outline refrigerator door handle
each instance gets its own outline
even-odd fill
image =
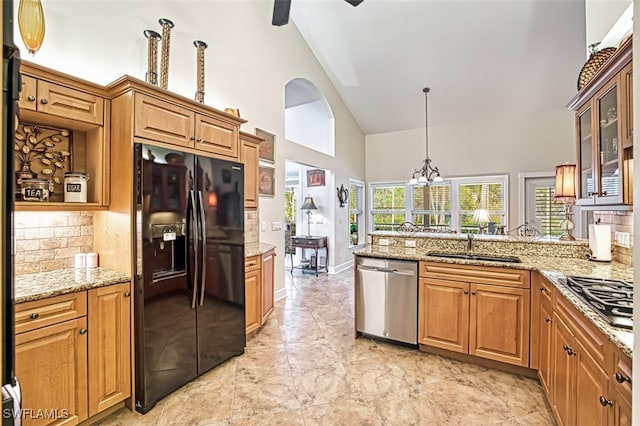
[[[201,254],[202,252],[202,262],[200,280],[200,298],[199,305],[202,306],[204,302],[206,279],[206,271],[207,267],[206,254],[206,235],[205,216],[205,212],[203,204],[202,193],[201,191],[198,191],[199,212],[200,220],[200,229],[202,241]]]
[[[195,199],[194,190],[190,190],[189,193],[188,205],[187,209],[188,219],[190,221],[192,233],[191,237],[193,241],[194,259],[194,271],[192,271],[193,278],[192,287],[192,293],[191,308],[195,310],[197,298],[197,289],[199,265],[198,260],[198,232],[197,228],[198,224],[195,213]]]

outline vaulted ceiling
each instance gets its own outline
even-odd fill
[[[328,74],[365,134],[370,134],[424,127],[424,102],[423,87],[429,87],[429,125],[442,125],[503,115],[562,109],[575,94],[577,76],[586,59],[584,0],[365,0],[356,8],[341,0],[292,0],[291,18]]]

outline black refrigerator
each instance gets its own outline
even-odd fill
[[[2,425],[20,424],[19,412],[21,395],[15,372],[14,306],[13,287],[13,233],[14,189],[13,154],[14,136],[16,121],[18,95],[20,90],[20,77],[19,72],[20,64],[19,51],[13,42],[13,1],[3,1],[2,9],[3,47],[3,65],[2,120],[2,153],[0,157],[0,169],[3,175],[0,181],[0,193],[2,208],[0,212],[0,225],[2,229],[0,270],[2,275],[2,291],[0,292],[2,319]]]
[[[136,208],[135,232],[136,272],[135,297],[136,387],[136,410],[142,413],[149,411],[158,400],[207,371],[229,359],[244,352],[245,343],[244,250],[244,170],[242,164],[144,144],[135,144],[136,184],[134,189]]]

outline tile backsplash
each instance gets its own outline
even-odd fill
[[[19,275],[73,267],[75,254],[93,252],[93,212],[15,212],[14,217],[15,261],[15,273]]]
[[[258,243],[260,235],[259,218],[259,210],[245,210],[245,244],[254,243]]]
[[[621,263],[628,265],[633,266],[633,248],[634,240],[633,217],[633,211],[595,211],[593,214],[593,220],[602,224],[607,224],[611,225],[612,235],[612,259]],[[615,231],[620,232],[626,232],[630,234],[630,247],[628,248],[622,247],[615,245]]]

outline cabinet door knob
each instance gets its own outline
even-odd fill
[[[36,97],[32,95],[30,95],[27,97],[27,101],[31,102],[35,102],[36,101]]]
[[[545,288],[544,287],[540,287],[540,291],[543,292],[544,292]]]
[[[42,103],[40,104],[47,104],[48,102],[49,101],[45,98],[42,98],[40,102]]]
[[[191,136],[190,139],[191,140],[193,140],[191,141],[195,140],[195,136]]]
[[[617,371],[614,375],[615,378],[618,383],[623,383],[626,381],[630,383],[631,381],[631,379],[627,376],[625,376],[618,372]]]
[[[613,403],[610,399],[609,401],[605,396],[600,396],[599,399],[600,404],[604,407],[613,405]]]
[[[128,296],[129,298],[131,294],[130,291],[126,291],[124,294],[124,297],[128,298]]]
[[[36,313],[31,313],[30,316],[31,319],[34,320],[38,318],[39,318],[39,313],[35,312]]]
[[[79,333],[82,335],[86,334],[88,330],[86,329],[88,328],[84,328],[80,329]]]
[[[464,290],[463,292],[465,295],[469,294],[469,291],[468,290]]]
[[[200,142],[198,143],[202,142],[202,139],[201,138],[196,138],[196,142]]]
[[[477,292],[473,291],[472,290],[471,295],[476,295],[476,293]]]
[[[547,317],[545,317],[545,321],[546,323],[550,323],[552,322],[551,318]]]

